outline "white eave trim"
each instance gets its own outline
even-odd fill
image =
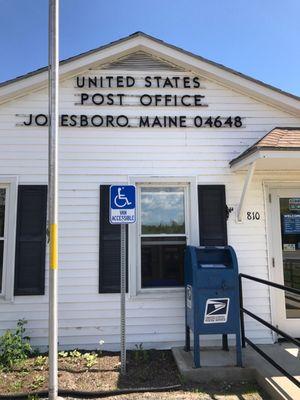
[[[300,115],[300,101],[294,98],[267,87],[254,80],[242,76],[237,73],[229,71],[225,67],[224,68],[212,64],[208,61],[202,60],[195,56],[187,54],[170,46],[156,43],[149,38],[145,38],[145,50],[150,49],[156,55],[164,58],[169,57],[172,62],[186,69],[191,69],[195,72],[207,78],[218,82],[232,89],[235,89],[249,96],[250,95],[262,101],[276,106],[289,112]]]
[[[249,165],[250,164],[260,159],[299,159],[300,157],[300,151],[298,150],[285,150],[258,150],[254,152],[243,158],[239,161],[235,163],[231,167],[231,171],[236,172],[243,171],[247,169]],[[280,168],[277,169],[280,170]]]
[[[189,54],[168,44],[161,43],[157,40],[141,35],[142,36],[131,37],[88,54],[65,63],[60,66],[60,78],[64,79],[80,73],[96,64],[110,62],[115,56],[120,57],[138,50],[144,50],[170,61],[188,70],[198,73],[202,76],[216,81],[226,86],[256,98],[262,101],[280,108],[293,114],[300,115],[300,101],[297,99],[272,89],[252,80],[213,64],[208,61],[202,60],[195,55]],[[25,91],[30,91],[47,86],[48,71],[43,71],[32,76],[25,77],[6,86],[0,87],[0,103],[12,98],[20,96]]]
[[[78,58],[72,61],[60,64],[59,71],[60,79],[62,80],[70,78],[102,62],[104,63],[108,62],[116,56],[121,57],[134,51],[140,50],[140,37],[136,38],[132,38],[129,42],[121,42],[118,44],[112,45],[90,54]],[[17,97],[24,95],[24,92],[31,92],[48,86],[48,70],[46,70],[28,77],[24,76],[24,78],[16,81],[6,86],[0,87],[0,104]]]

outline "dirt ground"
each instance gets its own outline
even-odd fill
[[[106,391],[127,388],[172,386],[180,383],[179,375],[172,355],[170,351],[158,351],[154,350],[148,351],[143,350],[129,351],[127,355],[127,372],[126,376],[121,376],[119,372],[120,366],[119,353],[105,353],[101,354],[81,353],[76,350],[72,352],[62,352],[59,358],[59,370],[58,377],[60,389],[87,391]],[[44,356],[39,356],[27,360],[16,366],[12,370],[0,372],[0,394],[37,391],[47,389],[48,369],[48,358]]]
[[[120,373],[120,362],[119,353],[104,352],[100,353],[87,353],[76,351],[59,353],[59,388],[74,391],[89,391],[93,392],[118,390],[136,388],[156,388],[177,385],[183,385],[175,391],[137,393],[105,397],[109,400],[142,400],[146,399],[179,400],[210,400],[268,400],[266,396],[260,393],[257,387],[244,381],[237,385],[233,385],[229,383],[216,383],[204,386],[194,385],[188,385],[182,379],[179,374],[174,360],[171,351],[145,350],[140,348],[135,351],[127,351],[127,373],[124,377]],[[40,355],[31,358],[17,365],[12,369],[7,371],[3,369],[0,372],[0,395],[6,394],[27,393],[47,390],[48,384],[48,356]],[[68,400],[74,400],[70,397],[64,398]]]
[[[144,393],[134,393],[130,394],[106,397],[105,400],[271,400],[268,396],[260,391],[260,390],[255,384],[247,382],[239,384],[221,383],[213,383],[209,385],[183,385],[183,388],[179,390],[153,393],[148,392]],[[74,398],[68,397],[64,400],[75,400]]]

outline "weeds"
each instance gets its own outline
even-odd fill
[[[47,361],[47,357],[45,356],[37,356],[34,361],[34,366],[39,367],[40,367],[42,370],[45,365]]]
[[[15,392],[21,391],[20,390],[22,386],[22,382],[20,381],[14,381],[16,382],[11,383],[10,388],[12,390]]]
[[[35,390],[41,387],[44,383],[46,378],[45,377],[41,375],[37,375],[33,380],[31,384],[30,383],[30,388],[31,390]]]
[[[64,358],[68,357],[69,353],[65,351],[62,351],[58,353],[58,357],[60,358]]]
[[[30,345],[30,338],[27,336],[25,336],[25,326],[27,322],[23,319],[17,322],[17,327],[15,331],[7,330],[1,338],[0,336],[0,363],[3,367],[7,369],[11,369],[15,365],[28,358],[29,354],[31,353],[32,349]]]
[[[75,349],[76,350],[74,350],[70,352],[69,353],[69,357],[74,358],[80,358],[82,354],[81,353],[81,352]]]
[[[96,364],[97,362],[97,354],[93,353],[86,353],[82,355],[82,358],[86,360],[86,365],[89,369],[90,368]]]
[[[143,344],[141,343],[135,345],[136,350],[134,350],[134,360],[137,362],[141,361],[146,362],[149,360],[149,355],[148,351],[143,348]]]
[[[19,372],[20,377],[24,377],[28,375],[30,372],[27,370],[23,370]]]
[[[87,368],[91,368],[92,367],[97,363],[97,359],[98,357],[96,353],[83,353],[83,354],[79,351],[75,349],[75,350],[68,352],[62,351],[58,353],[59,358],[66,359],[64,358],[70,357],[71,359],[78,360],[78,361],[81,359],[85,360]]]

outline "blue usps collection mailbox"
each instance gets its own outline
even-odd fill
[[[236,334],[236,347],[237,365],[242,367],[241,348],[240,325],[239,294],[238,265],[235,252],[231,246],[217,247],[201,247],[187,246],[185,257],[185,286],[186,334],[186,350],[190,351],[190,330],[192,330],[194,335],[194,362],[196,368],[200,367],[200,342],[199,335],[218,334],[226,335],[231,334]]]

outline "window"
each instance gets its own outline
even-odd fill
[[[16,210],[17,188],[17,178],[15,177],[0,176],[0,301],[13,301],[14,266],[15,246],[15,238]]]
[[[6,206],[7,190],[4,186],[0,187],[0,293],[2,293],[3,289],[3,273],[5,256],[6,232]]]
[[[141,284],[141,288],[168,287],[176,287],[183,286],[184,282],[184,251],[187,240],[187,221],[186,216],[187,190],[187,186],[147,185],[149,186],[141,186],[139,191],[140,201],[140,215],[139,222],[140,242]]]

